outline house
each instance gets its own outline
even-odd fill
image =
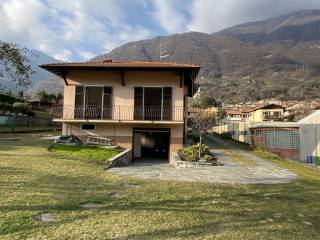
[[[280,121],[283,119],[284,113],[284,107],[280,105],[274,104],[270,104],[250,109],[244,109],[242,112],[242,116],[244,121],[255,122],[267,122]]]
[[[182,147],[186,136],[187,103],[188,97],[192,97],[196,90],[194,82],[200,68],[194,65],[173,63],[133,61],[117,62],[108,59],[99,62],[65,63],[47,64],[41,65],[41,67],[63,78],[65,83],[64,92],[64,105],[52,109],[55,121],[63,123],[63,135],[73,134],[85,139],[89,135],[110,138],[115,144],[127,149],[132,149],[134,159],[156,157],[168,159],[171,154]]]

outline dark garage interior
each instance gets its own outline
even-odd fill
[[[134,141],[133,145],[134,153],[134,159],[161,159],[168,160],[169,156],[170,136],[170,130],[164,129],[142,129],[144,130],[134,129]]]

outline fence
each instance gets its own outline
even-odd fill
[[[271,127],[266,124],[257,127],[246,122],[234,122],[232,123],[226,123],[223,125],[217,126],[213,128],[213,132],[220,134],[240,142],[246,143],[255,146],[262,147],[269,151],[291,159],[298,160],[300,157],[300,140],[299,127]]]
[[[19,130],[17,131],[24,130],[22,131],[42,130],[54,128],[61,128],[60,124],[54,123],[51,118],[32,117],[30,116],[0,116],[0,127],[0,132],[2,131],[6,131],[10,130],[12,131]]]
[[[251,135],[248,124],[245,122],[227,122],[223,124],[218,126],[213,127],[212,131],[219,134],[223,135],[237,141],[249,144],[251,144]]]
[[[300,147],[300,143],[299,128],[295,128],[265,127],[263,128],[251,128],[252,136],[252,143],[253,145],[262,147],[271,152],[273,152],[290,159],[299,160],[300,156],[300,152],[299,151]]]

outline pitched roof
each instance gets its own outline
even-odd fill
[[[50,72],[63,78],[67,85],[66,77],[70,70],[102,70],[119,71],[122,75],[122,71],[146,71],[150,70],[155,71],[177,71],[183,73],[185,73],[184,78],[184,82],[188,87],[188,94],[191,98],[196,90],[195,87],[194,81],[201,67],[196,65],[190,64],[185,64],[170,62],[143,61],[113,61],[110,59],[105,59],[100,61],[77,62],[63,63],[58,63],[44,64],[40,65],[40,67]]]
[[[226,110],[226,114],[231,115],[241,115],[241,112],[237,110]]]
[[[137,68],[141,69],[145,68],[174,69],[190,69],[199,70],[201,66],[190,64],[185,64],[170,62],[143,61],[117,61],[108,60],[104,60],[100,61],[77,62],[63,63],[59,63],[43,64],[39,66],[49,71],[55,68],[111,68],[109,69],[116,68],[125,68],[132,69]]]

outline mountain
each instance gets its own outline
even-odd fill
[[[3,86],[7,89],[15,93],[20,90],[22,90],[27,94],[31,95],[35,95],[38,90],[44,90],[49,93],[54,93],[63,92],[63,80],[38,66],[45,63],[50,63],[59,62],[59,61],[48,55],[40,51],[34,50],[29,51],[33,53],[28,53],[27,56],[30,61],[30,64],[34,72],[31,76],[32,85],[24,89],[16,86],[13,82],[9,80],[4,78],[0,78],[1,84]]]
[[[320,97],[320,10],[306,10],[267,20],[238,25],[213,34],[208,34],[196,32],[190,32],[163,37],[127,43],[115,49],[108,53],[97,56],[92,60],[98,60],[104,58],[111,58],[115,60],[144,60],[159,61],[160,43],[161,51],[165,51],[164,55],[170,55],[161,61],[170,61],[197,64],[201,66],[198,82],[202,85],[201,89],[210,95],[225,102],[237,102],[257,100],[268,98],[275,98],[284,100],[291,99],[311,99]]]

